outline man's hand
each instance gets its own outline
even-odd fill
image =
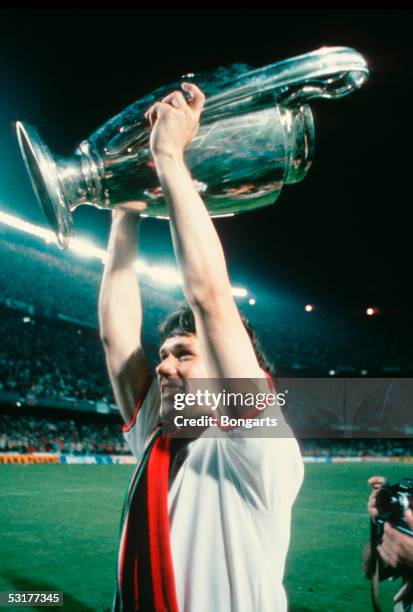
[[[372,488],[372,492],[368,500],[367,510],[374,522],[377,518],[378,512],[376,506],[376,498],[379,491],[385,482],[385,478],[381,476],[373,476],[367,481]]]
[[[384,532],[381,545],[377,547],[378,552],[383,560],[392,567],[402,571],[407,570],[411,571],[413,568],[413,537],[403,533],[396,529],[386,522],[384,526]],[[404,518],[410,529],[413,529],[413,512],[409,509],[404,512]]]
[[[145,115],[149,122],[152,129],[150,139],[150,145],[152,153],[155,158],[164,155],[170,157],[182,157],[185,149],[189,145],[196,133],[205,99],[204,94],[196,85],[189,83],[182,83],[182,89],[189,94],[190,98],[188,102],[181,91],[175,91],[170,94],[149,108]]]

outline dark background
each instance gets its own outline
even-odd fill
[[[4,10],[0,14],[0,149],[2,163],[0,173],[0,209],[38,223],[44,222],[33,195],[13,134],[13,120],[26,120],[37,126],[50,146],[57,153],[68,153],[95,129],[134,100],[188,72],[201,72],[240,61],[259,66],[329,45],[351,46],[366,57],[372,74],[361,90],[341,100],[312,102],[316,128],[315,154],[312,168],[303,183],[285,187],[276,205],[261,211],[216,222],[229,260],[232,284],[246,286],[258,301],[291,295],[304,301],[356,312],[372,304],[396,316],[410,313],[411,226],[410,221],[412,174],[411,87],[413,55],[413,11],[273,11],[177,10],[85,11]],[[143,226],[142,256],[148,261],[163,262],[172,256],[167,223],[149,219]],[[75,212],[76,232],[104,246],[110,218],[109,213],[83,206]]]

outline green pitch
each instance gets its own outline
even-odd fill
[[[133,470],[130,466],[67,466],[43,465],[15,466],[1,465],[0,470],[0,590],[59,590],[64,592],[64,611],[81,612],[109,610],[111,604],[119,519],[125,489]],[[380,473],[393,480],[413,475],[413,465],[339,464],[330,465],[306,464],[306,480],[294,509],[291,546],[286,569],[286,584],[291,610],[295,612],[359,612],[369,610],[369,583],[361,575],[361,551],[368,536],[368,522],[365,511],[368,488],[366,482],[369,475]],[[385,610],[391,610],[391,596],[398,588],[398,584],[384,584]],[[46,608],[23,608],[26,610]]]

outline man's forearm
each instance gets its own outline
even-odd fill
[[[159,178],[169,210],[171,230],[176,256],[183,276],[185,296],[192,307],[203,307],[212,299],[230,295],[230,284],[222,246],[214,226],[203,202],[196,190],[189,172],[185,165],[183,157],[179,155],[160,155],[155,157],[156,166]]]
[[[114,212],[113,217],[99,299],[99,315],[100,333],[102,340],[106,346],[115,344],[135,347],[140,343],[140,336],[142,321],[142,313],[140,293],[135,267],[136,255],[137,232],[140,220],[137,215],[118,210]]]

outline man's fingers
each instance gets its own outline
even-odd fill
[[[152,127],[151,119],[151,115],[156,104],[154,104],[145,112],[144,116],[149,122]]]
[[[155,123],[157,119],[157,118],[161,116],[163,109],[163,104],[160,102],[158,102],[153,105],[149,115],[149,121],[152,128]]]
[[[147,118],[151,127],[152,128],[157,118],[158,114],[158,107],[157,109],[158,103],[157,103],[153,105],[150,110]]]
[[[164,111],[168,106],[168,105],[161,102],[157,102],[149,108],[147,112],[145,113],[145,117],[149,122],[152,128],[157,119]]]
[[[144,116],[147,120],[148,119],[151,112],[156,103],[153,105],[151,105],[145,113]]]
[[[205,97],[202,91],[195,85],[191,83],[182,83],[182,89],[189,94],[190,98],[189,103],[187,101],[181,91],[176,90],[164,97],[161,102],[157,102],[154,104],[145,112],[144,117],[149,121],[151,128],[152,128],[157,119],[165,110],[170,109],[170,106],[184,110],[189,108],[195,113],[199,115],[202,111],[205,101]]]
[[[181,108],[183,109],[187,107],[187,103],[181,91],[174,91],[163,98],[162,102],[164,103],[168,103],[177,108]]]
[[[185,82],[181,84],[181,85],[184,90],[190,95],[190,105],[193,110],[199,113],[202,111],[205,101],[205,97],[203,93],[195,84]]]

